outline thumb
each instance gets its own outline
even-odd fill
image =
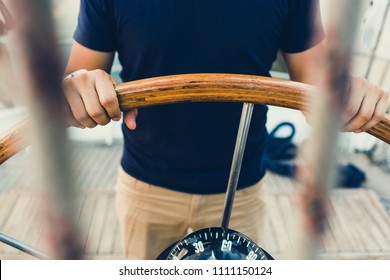
[[[136,118],[138,114],[138,110],[136,109],[131,109],[133,110],[126,111],[124,114],[124,121],[127,127],[131,130],[135,130],[136,128]]]

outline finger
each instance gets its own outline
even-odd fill
[[[77,93],[66,91],[65,94],[67,98],[72,114],[75,120],[81,124],[85,127],[92,128],[96,126],[97,124],[88,114],[85,108],[84,102],[83,101],[80,95]]]
[[[70,126],[76,127],[84,129],[85,127],[85,126],[78,122],[74,117],[68,103],[66,103],[64,107],[65,119],[66,124]]]
[[[370,121],[373,115],[374,111],[375,105],[370,98],[365,98],[362,103],[357,114],[344,126],[344,130],[348,132],[355,131],[357,131],[363,126]]]
[[[121,117],[121,113],[117,96],[114,86],[115,81],[104,71],[100,71],[96,73],[96,91],[98,94],[99,101],[105,110],[110,119],[112,119],[115,121],[119,121]]]
[[[103,125],[109,124],[110,120],[106,112],[103,107],[100,103],[95,87],[95,83],[96,79],[94,75],[83,73],[72,78],[73,82],[77,83],[78,87],[77,88],[79,94],[84,104],[86,112],[93,121],[98,124]],[[97,71],[93,72],[96,73]]]
[[[356,115],[345,125],[345,131],[354,131],[359,132],[360,128],[369,122],[373,117],[376,105],[381,97],[382,92],[380,88],[376,86],[371,86],[367,88],[365,96]]]
[[[101,104],[98,97],[98,93],[96,91],[94,86],[87,86],[89,87],[84,87],[80,88],[80,95],[82,99],[85,106],[85,109],[88,115],[92,118],[94,122],[100,125],[105,125],[109,123],[110,119],[107,114],[105,110]]]
[[[345,124],[349,122],[355,117],[358,112],[362,102],[364,98],[367,91],[367,82],[368,81],[363,78],[354,78],[351,83],[351,86],[349,90],[349,94],[347,103],[346,103],[342,119],[343,124]]]
[[[97,124],[101,125],[105,125],[109,123],[110,119],[107,113],[103,107],[100,103],[97,92],[95,87],[96,81],[102,79],[102,76],[105,75],[106,80],[108,75],[102,70],[94,70],[96,71],[82,73],[69,79],[70,80],[69,84],[74,87],[74,90],[76,90],[81,98],[83,103],[85,107],[85,110],[90,118]]]
[[[136,128],[136,118],[138,114],[138,110],[137,109],[133,109],[133,110],[128,111],[124,113],[124,121],[127,127],[131,130],[135,130]]]
[[[367,123],[357,130],[355,130],[356,133],[363,132],[368,130],[374,126],[382,120],[386,113],[388,108],[388,102],[387,98],[383,97],[378,101],[378,102],[375,107],[374,113],[373,114],[371,120],[367,122]]]

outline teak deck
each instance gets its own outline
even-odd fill
[[[80,185],[78,206],[76,210],[82,229],[82,239],[85,244],[85,258],[90,259],[122,259],[123,252],[119,230],[114,208],[114,186],[117,161],[120,155],[121,145],[116,144],[109,146],[82,144],[76,144],[74,160],[79,164],[84,176],[78,176],[77,181]],[[320,258],[329,259],[390,259],[390,217],[374,192],[363,188],[354,190],[344,189],[336,189],[331,192],[330,216],[328,220],[328,227],[319,248]],[[0,231],[45,252],[46,250],[45,234],[47,226],[41,212],[43,204],[42,199],[32,186],[27,188],[28,182],[20,180],[20,176],[24,169],[16,170],[16,161],[23,160],[15,158],[8,162],[0,168],[1,179],[0,188]],[[266,179],[266,188],[265,197],[268,207],[264,238],[260,245],[277,259],[289,259],[294,239],[292,235],[296,220],[293,199],[296,194],[294,181],[271,174],[267,174]],[[0,259],[31,259],[32,257],[8,246],[0,242]],[[27,155],[18,155],[21,159]]]

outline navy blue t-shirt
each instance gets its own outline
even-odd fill
[[[303,51],[313,46],[312,36],[314,31],[310,13],[315,1],[307,0],[197,0],[188,1],[175,0],[81,0],[81,7],[77,29],[73,38],[85,47],[102,52],[117,52],[122,67],[121,78],[126,81],[158,76],[187,73],[230,73],[269,76],[269,72],[279,49],[290,54]],[[123,124],[124,150],[121,162],[123,169],[131,175],[145,182],[175,190],[189,193],[204,194],[225,192],[229,174],[242,106],[240,103],[191,103],[185,104],[166,105],[140,109],[137,119],[137,130],[131,131]],[[265,175],[263,155],[267,133],[265,126],[267,107],[262,105],[255,105],[246,148],[238,188],[242,188],[255,184]]]

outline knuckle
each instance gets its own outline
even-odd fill
[[[77,122],[82,123],[88,123],[90,121],[90,117],[86,114],[81,113],[77,112],[76,111],[73,115],[74,118]]]
[[[379,98],[380,98],[385,95],[384,94],[384,93],[381,88],[377,85],[371,85],[370,90],[371,94],[375,95]]]
[[[373,116],[372,115],[372,120],[376,122],[376,123],[380,121],[381,121],[385,114],[383,111],[383,113],[381,112],[375,112]]]
[[[355,130],[355,126],[353,125],[348,125],[344,127],[344,131],[349,132]]]
[[[368,85],[368,80],[364,77],[359,77],[355,78],[355,85],[360,88],[364,87]]]
[[[105,118],[100,121],[99,122],[100,125],[106,125],[111,121],[107,118]]]
[[[97,126],[97,124],[93,122],[89,122],[86,126],[88,128],[93,128]]]
[[[95,69],[97,70],[93,70],[93,73],[95,77],[99,79],[102,78],[106,78],[108,75],[105,71],[100,69]]]
[[[68,115],[65,119],[65,122],[69,125],[75,127],[79,126],[80,125],[73,117],[69,116]]]
[[[371,112],[367,110],[360,112],[358,116],[360,120],[366,121],[371,119],[372,115],[372,112]]]
[[[346,114],[351,117],[355,115],[357,111],[355,108],[356,107],[351,106],[347,106],[345,110]]]
[[[83,72],[85,73],[81,73],[77,75],[70,79],[68,80],[75,80],[86,81],[88,80],[90,75],[89,76],[89,72]]]
[[[86,87],[89,83],[90,80],[89,75],[88,75],[85,73],[78,75],[70,79],[68,79],[70,84],[74,87],[77,88],[82,88]]]
[[[103,110],[99,110],[95,109],[95,110],[88,111],[89,116],[97,123],[100,125],[105,125],[109,123],[110,121],[106,114]]]
[[[73,77],[75,78],[68,79],[62,82],[62,88],[64,91],[66,98],[71,97],[78,93],[80,87],[84,86],[84,83],[76,80],[74,80],[78,77]]]
[[[102,96],[104,97],[100,97],[100,102],[103,106],[103,107],[107,108],[105,107],[110,107],[116,104],[114,103],[116,102],[114,97],[110,96]]]
[[[99,110],[94,109],[90,109],[88,112],[89,116],[90,116],[94,119],[98,119],[102,117],[103,116],[103,112]]]
[[[382,91],[382,94],[381,99],[382,97],[385,101],[389,101],[390,96],[388,92],[384,91]]]

